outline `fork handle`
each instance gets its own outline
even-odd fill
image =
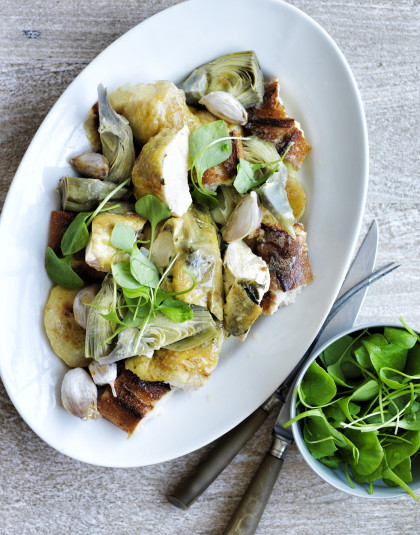
[[[237,453],[261,426],[268,416],[268,411],[260,407],[257,410],[237,426],[223,436],[218,442],[207,458],[196,467],[192,474],[185,479],[168,498],[172,504],[181,509],[186,510],[208,487],[231,461]]]
[[[223,535],[254,535],[269,499],[283,464],[283,457],[288,444],[274,436],[272,449],[265,455],[246,492],[234,513]]]

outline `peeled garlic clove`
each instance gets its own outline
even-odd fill
[[[262,218],[262,210],[259,204],[257,194],[253,191],[252,191],[241,199],[231,214],[223,231],[223,238],[227,243],[242,239],[250,234],[260,226]]]
[[[105,179],[108,177],[109,171],[110,166],[108,161],[102,154],[90,152],[91,153],[84,153],[78,156],[71,158],[70,163],[82,176],[90,178]]]
[[[96,385],[104,385],[109,384],[111,388],[112,392],[115,398],[117,396],[114,385],[114,382],[117,377],[117,363],[104,364],[100,364],[99,362],[94,361],[89,364],[89,370],[91,374],[93,380]]]
[[[246,111],[242,104],[232,94],[222,91],[214,91],[202,97],[199,103],[203,105],[215,116],[226,121],[231,124],[241,125],[245,125],[249,119]]]
[[[86,330],[87,322],[87,318],[89,311],[89,306],[93,301],[100,288],[100,284],[93,284],[81,289],[77,294],[74,300],[73,305],[73,312],[76,322],[82,327]]]
[[[82,368],[74,368],[66,373],[63,380],[61,388],[61,397],[64,408],[71,414],[84,420],[91,419],[97,419],[101,416],[97,409],[97,389],[89,374]]]

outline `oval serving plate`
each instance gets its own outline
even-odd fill
[[[162,462],[188,453],[219,437],[241,421],[266,399],[290,371],[309,345],[326,316],[345,275],[360,228],[367,188],[368,152],[366,126],[360,97],[352,74],[341,52],[321,27],[296,8],[276,0],[194,0],[173,7],[152,17],[129,31],[105,50],[79,75],[58,100],[37,132],[16,174],[3,211],[0,235],[3,251],[8,251],[8,262],[1,265],[4,307],[0,311],[3,329],[1,360],[2,378],[10,398],[23,418],[39,436],[58,451],[81,461],[105,466],[132,467]],[[260,318],[245,342],[231,340],[224,348],[218,367],[205,387],[193,393],[177,391],[165,407],[165,411],[128,440],[123,432],[104,420],[83,422],[71,416],[62,408],[59,393],[65,366],[52,352],[42,327],[42,314],[51,284],[43,269],[50,211],[60,207],[56,190],[59,178],[70,172],[69,157],[88,148],[82,125],[88,109],[96,100],[96,87],[101,82],[111,90],[127,82],[147,82],[163,79],[179,82],[195,67],[228,52],[255,49],[267,79],[278,75],[282,86],[282,97],[290,114],[301,122],[313,150],[303,165],[303,180],[308,196],[308,210],[303,223],[307,225],[309,250],[316,281],[299,295],[295,305],[282,309],[274,316]]]

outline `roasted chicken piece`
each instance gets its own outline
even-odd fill
[[[186,104],[184,94],[170,81],[158,81],[153,83],[126,84],[109,95],[112,106],[117,113],[122,115],[128,120],[133,132],[134,139],[140,145],[144,144],[152,137],[157,134],[164,128],[179,129],[186,125],[190,131],[198,127],[201,123],[190,110]]]
[[[280,97],[280,85],[278,79],[275,78],[265,86],[264,98],[262,103],[248,110],[248,122],[245,129],[250,130],[253,134],[263,139],[273,142],[276,146],[281,156],[292,141],[293,144],[285,156],[285,160],[289,161],[295,169],[298,169],[311,149],[304,136],[299,124],[292,118],[288,116]]]
[[[264,314],[272,314],[280,307],[293,303],[299,290],[313,281],[313,276],[307,248],[305,226],[299,222],[294,225],[296,239],[292,238],[279,224],[269,224],[266,217],[259,231],[256,241],[256,253],[266,261],[270,271],[270,288],[263,298],[261,304]]]
[[[188,182],[188,146],[189,132],[188,127],[185,126],[179,130],[167,128],[163,129],[146,143],[135,163],[132,173],[132,178],[136,199],[148,194],[156,196],[169,208],[174,216],[183,216],[192,202]]]
[[[156,351],[151,359],[143,356],[132,357],[124,362],[127,369],[134,373],[140,378],[147,381],[163,381],[174,387],[182,388],[186,390],[192,390],[200,388],[205,384],[216,367],[223,343],[224,337],[222,328],[213,339],[193,348],[182,351],[174,351],[167,349],[161,349]]]
[[[114,385],[117,396],[115,398],[109,385],[105,389],[102,395],[98,398],[97,405],[99,411],[103,417],[118,427],[127,432],[129,436],[135,431],[138,425],[146,420],[159,414],[161,406],[171,395],[172,391],[169,385],[161,382],[152,382],[144,381],[139,378],[129,370],[123,370],[120,376],[115,380]]]

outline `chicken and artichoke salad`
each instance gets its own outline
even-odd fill
[[[215,369],[225,339],[232,335],[244,340],[254,322],[262,315],[271,315],[280,307],[293,303],[298,292],[313,279],[302,218],[307,200],[297,172],[311,148],[298,122],[288,116],[279,95],[279,79],[265,81],[254,51],[230,53],[196,68],[179,86],[169,81],[125,85],[110,93],[100,84],[98,88],[98,102],[89,110],[84,127],[93,151],[75,156],[69,160],[76,173],[59,179],[62,210],[52,212],[45,264],[48,276],[54,283],[44,311],[44,326],[53,350],[71,368],[65,375],[61,389],[62,402],[67,411],[83,420],[103,417],[131,435],[138,425],[158,413],[158,407],[178,388],[189,390],[202,387]]]

